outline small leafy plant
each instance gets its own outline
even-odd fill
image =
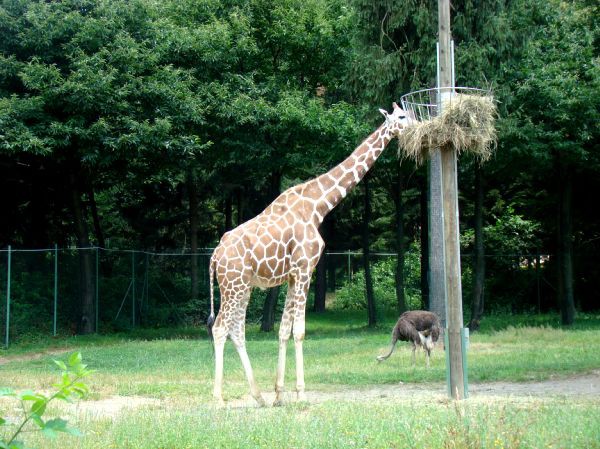
[[[56,365],[62,370],[61,381],[52,385],[57,390],[50,396],[28,390],[18,393],[8,388],[0,388],[0,396],[6,396],[11,397],[20,402],[22,411],[22,417],[19,423],[9,423],[7,419],[0,417],[0,429],[4,428],[6,433],[0,437],[0,449],[27,449],[26,443],[19,439],[23,432],[40,431],[48,437],[55,437],[59,431],[77,436],[82,435],[77,429],[69,426],[66,420],[59,418],[44,420],[43,416],[49,403],[57,399],[69,402],[74,398],[84,398],[88,393],[88,386],[81,380],[92,373],[82,361],[81,353],[77,352],[72,354],[68,359],[66,364],[62,361],[55,360]]]

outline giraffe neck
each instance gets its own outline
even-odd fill
[[[320,224],[328,213],[335,208],[348,193],[359,183],[374,164],[392,138],[391,134],[384,123],[357,147],[346,159],[326,173],[309,182],[309,184],[314,183],[322,193],[316,205],[316,221]]]

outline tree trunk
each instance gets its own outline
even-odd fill
[[[393,199],[395,206],[396,236],[397,263],[395,275],[395,283],[398,311],[398,316],[408,310],[407,309],[404,286],[405,241],[403,221],[404,221],[404,212],[402,196],[403,196],[404,184],[402,169],[399,162],[397,168],[396,181],[393,190],[394,192]]]
[[[87,194],[89,201],[90,209],[92,216],[94,231],[97,241],[98,246],[101,248],[106,248],[106,243],[101,224],[98,212],[93,185],[89,182],[87,188]],[[103,276],[112,277],[113,267],[110,259],[102,258],[100,261],[100,268]]]
[[[30,227],[28,233],[28,241],[32,248],[42,248],[48,245],[48,223],[47,216],[49,211],[48,206],[52,204],[49,200],[49,194],[46,181],[44,177],[40,176],[36,179],[32,179],[32,193],[28,208],[31,214],[30,221]],[[34,267],[28,267],[28,271],[33,271]],[[28,258],[27,261],[33,261],[33,259]]]
[[[198,201],[196,183],[196,178],[194,169],[188,169],[187,183],[189,199],[190,238],[191,252],[191,263],[190,267],[191,275],[191,299],[194,300],[199,298],[198,274]]]
[[[321,256],[321,257],[316,267],[316,272],[314,300],[314,306],[313,310],[320,313],[325,311],[325,307],[327,286],[327,270],[326,272],[327,258],[325,251]]]
[[[279,295],[280,286],[275,286],[277,287],[270,288],[267,294],[263,308],[263,313],[260,330],[263,332],[269,332],[273,331],[274,327],[275,317],[275,313]]]
[[[421,295],[424,309],[429,310],[429,270],[429,221],[427,176],[425,171],[420,193],[420,263],[420,279]]]
[[[336,271],[335,256],[329,256],[326,264],[327,266],[327,278],[328,290],[335,293],[336,285]],[[326,216],[326,218],[324,222],[325,226],[325,232],[329,240],[334,234],[335,220],[334,218],[335,216],[333,212]]]
[[[574,288],[573,284],[572,227],[572,214],[571,210],[572,190],[572,178],[569,167],[561,160],[560,155],[557,155],[558,177],[559,182],[558,221],[557,231],[558,243],[557,250],[558,262],[558,273],[559,299],[561,311],[561,321],[563,325],[573,325],[575,317]]]
[[[226,232],[232,229],[233,229],[233,204],[232,193],[227,193],[225,201],[225,230]]]
[[[268,332],[272,331],[274,328],[275,314],[280,287],[279,286],[269,289],[263,308],[263,316],[261,322],[261,331]],[[266,205],[270,204],[280,193],[282,173],[274,172],[271,174],[268,197],[267,196]]]
[[[324,250],[316,267],[315,285],[314,294],[314,303],[313,310],[320,313],[325,311],[326,305],[327,281],[327,274],[328,256]],[[327,215],[319,230],[326,244],[329,239],[330,233],[330,215]]]
[[[78,333],[83,334],[88,334],[95,331],[94,291],[92,253],[92,249],[84,249],[90,247],[88,224],[85,215],[84,205],[81,199],[81,190],[76,175],[72,174],[70,178],[72,197],[72,202],[75,230],[79,249],[80,291],[79,314],[77,326]]]
[[[90,182],[88,188],[87,193],[91,210],[94,228],[95,233],[98,244],[101,248],[106,248],[105,241],[100,221],[93,187]]]
[[[473,286],[473,291],[471,307],[471,318],[468,326],[471,331],[476,331],[479,327],[480,321],[483,315],[484,307],[485,258],[484,253],[483,218],[483,176],[481,167],[477,165],[475,169],[475,199],[474,242],[474,263]]]
[[[239,226],[244,222],[243,217],[243,188],[239,186],[236,190],[236,194],[237,222],[237,226]]]
[[[376,310],[370,265],[370,250],[369,227],[371,216],[370,188],[369,183],[369,178],[365,177],[363,180],[364,188],[364,204],[363,227],[362,243],[363,249],[363,262],[365,277],[365,285],[367,301],[368,326],[373,328],[376,324]]]

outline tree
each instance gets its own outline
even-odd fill
[[[20,3],[6,2],[3,6],[2,64],[7,70],[2,80],[0,104],[0,150],[16,162],[23,161],[35,166],[44,166],[67,179],[71,193],[71,211],[78,247],[90,247],[90,231],[88,225],[88,211],[82,199],[83,192],[92,191],[102,171],[122,172],[143,160],[148,165],[168,157],[190,157],[207,146],[196,133],[196,127],[201,124],[203,115],[202,103],[194,92],[195,81],[189,71],[175,68],[157,43],[164,44],[163,31],[157,23],[157,11],[145,2],[106,1],[83,3],[78,1],[50,2],[25,1]],[[78,322],[82,333],[89,333],[95,329],[93,304],[91,251],[81,250],[80,254],[81,294]]]
[[[474,222],[474,267],[473,286],[471,306],[471,317],[468,326],[472,331],[476,331],[479,327],[480,321],[483,315],[484,307],[485,262],[483,228],[483,208],[484,192],[482,182],[482,168],[478,166],[475,169],[475,203]]]
[[[598,5],[581,1],[563,3],[554,2],[536,2],[526,6],[524,11],[534,27],[534,31],[525,49],[524,59],[515,74],[516,97],[519,107],[514,113],[521,127],[519,131],[513,130],[511,137],[517,136],[518,148],[529,147],[533,165],[547,174],[552,174],[558,182],[555,191],[558,206],[556,223],[558,282],[558,293],[563,325],[573,324],[575,313],[575,306],[573,272],[573,220],[572,216],[573,180],[580,173],[591,168],[598,169],[598,126],[600,103],[597,93],[600,86],[600,69],[597,62],[599,56],[597,43],[598,23],[592,18],[598,15]]]
[[[392,98],[396,99],[407,91],[435,86],[435,43],[437,36],[437,4],[421,1],[408,4],[404,2],[366,2],[361,0],[353,2],[358,16],[354,61],[354,70],[350,77],[354,90],[363,102],[385,102]],[[453,34],[457,47],[458,85],[483,86],[498,79],[501,61],[510,50],[513,37],[507,28],[507,18],[504,0],[482,3],[466,2],[453,5]],[[422,259],[422,278],[425,283],[429,266],[429,257]],[[398,259],[402,258],[402,243],[397,243]],[[428,306],[433,307],[429,300],[428,289],[423,289]],[[397,285],[400,305],[402,285]],[[421,254],[429,250],[428,245],[422,245]],[[426,220],[421,220],[421,229],[425,230]],[[432,301],[442,300],[438,294]],[[422,204],[422,211],[427,210],[426,204]],[[398,275],[397,279],[400,284],[403,278]],[[420,181],[420,185],[425,188],[426,183]],[[402,180],[398,179],[394,182],[399,185]],[[398,206],[402,201],[393,200]]]
[[[370,262],[370,247],[369,226],[371,222],[371,198],[369,174],[363,179],[364,193],[364,202],[362,239],[363,261],[363,265],[365,276],[365,290],[367,301],[368,327],[374,327],[377,321],[375,299],[373,289],[373,285]]]

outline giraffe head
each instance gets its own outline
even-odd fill
[[[393,138],[401,133],[402,131],[413,119],[408,112],[405,111],[401,108],[394,101],[393,106],[393,111],[390,113],[383,109],[379,109],[385,118],[385,122],[387,130]]]

